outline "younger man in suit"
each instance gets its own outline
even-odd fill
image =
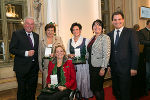
[[[138,56],[139,51],[138,48],[138,42],[135,31],[131,29],[124,27],[124,16],[122,12],[114,12],[112,16],[112,23],[116,29],[109,33],[108,34],[111,40],[111,51],[110,60],[110,64],[112,79],[112,83],[113,93],[117,100],[131,100],[130,93],[130,80],[131,76],[133,76],[137,74]]]
[[[13,70],[15,71],[18,84],[17,99],[18,100],[35,100],[35,95],[37,86],[38,76],[39,67],[38,66],[38,52],[39,36],[38,34],[33,32],[34,26],[34,19],[30,17],[29,17],[24,20],[24,26],[23,24],[24,29],[13,32],[12,38],[10,43],[9,48],[10,53],[14,54],[15,55],[14,64],[14,68]]]

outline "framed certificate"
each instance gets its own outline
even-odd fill
[[[145,7],[144,6],[140,7],[140,18],[143,18],[150,19],[150,8],[149,7]]]

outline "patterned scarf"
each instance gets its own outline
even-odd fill
[[[65,78],[63,69],[64,61],[63,61],[61,66],[60,73],[60,84],[59,82],[58,86],[65,86],[66,80]],[[52,72],[53,75],[56,75],[57,73],[57,60],[54,67],[54,68]]]

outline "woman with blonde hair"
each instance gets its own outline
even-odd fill
[[[75,90],[77,86],[76,79],[76,74],[74,66],[72,63],[72,60],[68,60],[65,55],[65,50],[63,46],[59,45],[55,47],[54,53],[54,57],[50,62],[49,60],[48,71],[47,82],[47,86],[49,89],[49,91],[53,90],[53,93],[42,93],[38,96],[37,100],[69,100],[69,96],[72,90]],[[55,85],[55,88],[54,87]],[[55,93],[54,91],[55,90]]]

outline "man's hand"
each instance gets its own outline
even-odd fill
[[[137,70],[130,69],[132,70],[130,70],[131,76],[135,76],[137,74]]]
[[[40,67],[40,72],[44,73],[42,72],[45,71],[41,68]]]
[[[33,50],[29,50],[28,52],[28,56],[33,56],[35,51]]]

